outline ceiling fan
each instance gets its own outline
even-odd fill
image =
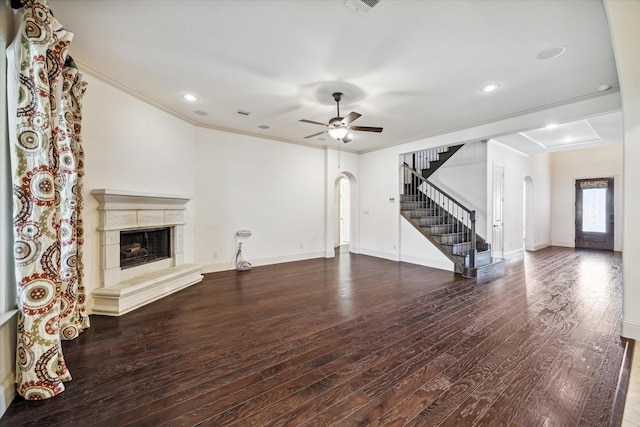
[[[345,143],[349,142],[353,139],[349,135],[349,131],[382,132],[383,128],[379,127],[354,126],[350,124],[362,115],[353,111],[346,116],[341,118],[339,104],[344,93],[338,92],[333,93],[333,97],[337,104],[337,116],[331,119],[327,124],[305,119],[299,120],[302,122],[325,126],[328,128],[320,132],[305,137],[305,139],[311,138],[322,134],[327,133],[337,140],[341,140]]]

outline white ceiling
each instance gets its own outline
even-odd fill
[[[342,116],[353,110],[363,115],[354,125],[384,127],[381,134],[358,132],[346,148],[360,153],[411,141],[506,117],[601,94],[597,88],[606,85],[617,91],[618,79],[603,6],[599,0],[566,0],[532,1],[439,0],[421,1],[383,0],[364,17],[345,7],[344,0],[253,1],[123,0],[49,0],[56,18],[75,35],[70,51],[79,68],[120,87],[196,125],[319,147],[338,144],[327,135],[308,139],[303,138],[324,129],[317,125],[298,122],[302,118],[325,123],[336,114],[332,92],[345,92],[341,107]],[[621,135],[620,113],[603,118],[590,118],[588,124],[604,144],[611,134]],[[524,152],[543,152],[544,148],[530,139],[544,139],[542,134],[514,134],[497,140]],[[560,46],[566,48],[564,55],[544,61],[535,58],[544,49]],[[497,91],[483,94],[480,89],[491,82],[501,85]],[[191,104],[181,99],[186,92],[196,95],[200,100]],[[251,114],[237,114],[238,109]]]
[[[497,142],[527,154],[539,154],[547,152],[560,151],[617,143],[621,143],[623,139],[622,114],[619,110],[611,113],[603,114],[593,117],[562,123],[550,123],[545,127],[492,138]]]

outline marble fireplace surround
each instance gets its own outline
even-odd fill
[[[101,264],[101,286],[92,292],[94,302],[92,313],[97,314],[119,316],[202,280],[201,266],[196,264],[185,264],[183,246],[184,240],[183,231],[185,223],[185,205],[191,199],[183,196],[133,192],[129,191],[105,189],[96,189],[90,192],[98,202]],[[146,229],[169,226],[171,258],[122,270],[120,267],[120,230]]]

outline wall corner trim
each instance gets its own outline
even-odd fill
[[[632,321],[621,319],[620,326],[621,336],[627,338],[633,339],[640,342],[640,323]]]

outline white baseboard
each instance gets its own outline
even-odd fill
[[[409,263],[453,272],[454,270],[453,262],[409,256],[405,255],[401,256],[397,253],[392,253],[373,250],[365,249],[360,248],[360,254],[386,259],[398,262],[405,262]]]
[[[319,258],[326,258],[328,254],[323,251],[321,252],[310,252],[298,254],[262,258],[258,259],[247,259],[247,261],[251,263],[252,267],[298,261]],[[227,271],[236,269],[235,263],[226,262],[224,263],[202,265],[202,273],[211,273],[223,271]]]
[[[544,242],[546,243],[543,243],[531,246],[525,246],[525,250],[528,251],[537,251],[551,246],[553,245],[549,242]]]
[[[557,241],[551,241],[551,246],[567,247],[574,248],[575,248],[575,242]]]
[[[621,336],[627,338],[633,339],[640,342],[640,323],[632,321],[621,319],[620,324]]]
[[[391,253],[373,250],[365,249],[361,248],[360,250],[360,254],[365,255],[386,259],[394,261],[400,261],[398,253]]]
[[[418,265],[454,272],[454,267],[453,262],[449,261],[444,261],[432,259],[428,259],[417,257],[402,255],[400,261]]]
[[[227,263],[221,263],[203,264],[202,267],[202,272],[203,274],[224,271],[232,270],[236,268],[234,264],[230,262],[225,262]]]
[[[350,246],[349,244],[349,252],[355,254],[359,254],[360,252],[360,248],[357,246],[351,244]]]
[[[3,379],[0,390],[0,418],[4,414],[14,399],[16,395],[15,375],[12,372]]]
[[[524,248],[520,248],[518,249],[503,253],[503,257],[506,261],[515,259],[520,258],[524,256]]]

